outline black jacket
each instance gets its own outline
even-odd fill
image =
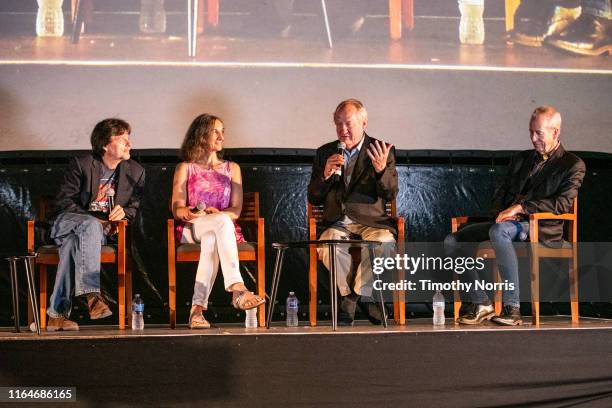
[[[88,154],[84,156],[72,158],[64,175],[63,181],[56,199],[56,212],[53,218],[63,212],[88,213],[89,206],[92,200],[96,198],[98,192],[100,179],[103,169],[103,163],[99,155]],[[115,204],[121,206],[124,210],[128,222],[133,220],[139,207],[145,183],[145,172],[143,167],[132,159],[119,162],[118,181],[115,197]]]
[[[308,190],[308,200],[312,205],[324,205],[323,228],[340,220],[344,215],[348,215],[355,222],[368,226],[387,229],[394,233],[397,232],[393,220],[385,213],[385,203],[392,201],[396,197],[398,190],[398,178],[395,166],[395,148],[391,149],[387,160],[387,164],[382,174],[377,174],[367,153],[368,145],[377,139],[366,136],[356,162],[349,185],[345,186],[344,181],[333,182],[331,177],[327,180],[322,179],[327,159],[332,155],[337,153],[337,140],[326,144],[317,149]]]
[[[516,203],[520,203],[527,214],[542,212],[549,212],[557,214],[569,212],[583,180],[586,169],[584,162],[577,156],[567,151],[560,145],[540,172],[534,176],[529,190],[520,195],[527,180],[529,172],[538,157],[538,153],[534,150],[522,151],[513,156],[503,183],[495,194],[493,207],[496,214]],[[563,229],[563,220],[542,220],[539,225],[539,241],[543,243],[551,243],[557,241],[562,241]]]

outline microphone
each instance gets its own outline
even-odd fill
[[[196,214],[194,213],[198,213],[206,209],[206,204],[202,202],[198,202],[196,207],[190,209],[190,212]]]
[[[106,197],[109,211],[107,212],[110,214],[115,205],[114,200],[115,192],[113,188],[109,188],[106,192]]]
[[[342,174],[342,167],[338,168],[338,169],[334,170],[333,177],[332,175],[333,182],[337,182],[341,180]],[[346,147],[346,145],[344,142],[340,141],[337,146],[337,154],[338,154],[342,155]]]

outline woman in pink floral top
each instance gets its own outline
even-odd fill
[[[176,231],[177,241],[183,243],[200,243],[201,249],[189,320],[189,328],[208,328],[211,324],[204,318],[203,313],[207,308],[208,300],[220,263],[224,280],[224,288],[233,294],[232,303],[235,308],[243,310],[254,308],[266,301],[255,295],[245,287],[239,269],[237,242],[245,242],[240,229],[235,223],[241,212],[243,195],[240,168],[236,163],[222,160],[219,156],[224,140],[224,129],[222,120],[214,115],[203,114],[195,118],[187,132],[181,148],[181,157],[183,161],[176,167],[173,184],[172,207],[174,218],[178,221]]]

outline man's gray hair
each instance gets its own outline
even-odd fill
[[[542,116],[546,118],[548,125],[555,128],[559,130],[561,129],[561,121],[562,123],[561,115],[555,107],[549,106],[541,106],[536,108],[533,112],[531,117],[530,122],[536,119],[537,117]]]
[[[334,112],[333,116],[334,124],[338,116],[346,106],[353,106],[357,111],[362,120],[367,120],[367,112],[362,102],[356,99],[351,98],[343,101],[337,106]]]

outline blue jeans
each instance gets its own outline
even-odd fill
[[[50,317],[57,318],[62,316],[68,318],[70,315],[72,302],[71,298],[73,293],[77,296],[100,291],[100,273],[101,247],[106,243],[106,238],[103,232],[103,227],[97,218],[87,214],[67,213],[61,213],[55,221],[51,230],[51,237],[59,246],[59,260],[53,292],[50,298],[50,303],[47,313]]]
[[[582,5],[582,13],[588,14],[609,19],[612,19],[612,13],[611,0],[583,0]]]
[[[515,249],[512,243],[516,241],[524,241],[528,238],[529,228],[529,222],[508,221],[500,223],[493,223],[489,222],[469,224],[455,233],[447,236],[444,242],[445,248],[448,253],[456,256],[460,249],[460,243],[479,242],[490,240],[495,251],[497,263],[502,280],[507,280],[509,284],[514,284],[514,290],[507,290],[503,292],[503,304],[515,307],[520,307],[518,260]],[[481,304],[487,302],[488,298],[485,291],[473,288],[469,293],[472,303]],[[459,276],[462,282],[474,282],[480,278],[475,270],[467,270]],[[473,256],[473,253],[466,256]]]

